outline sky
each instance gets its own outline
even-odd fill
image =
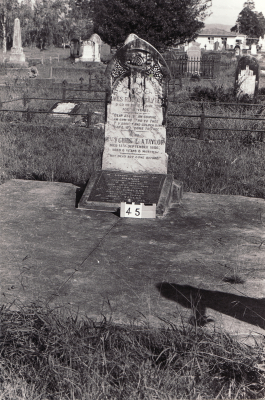
[[[212,0],[212,6],[210,10],[212,11],[212,15],[204,20],[204,24],[222,24],[234,26],[236,22],[238,15],[243,8],[243,4],[245,3],[245,0]],[[254,0],[255,7],[254,11],[262,12],[265,17],[265,0]]]

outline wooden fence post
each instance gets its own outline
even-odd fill
[[[88,109],[86,120],[86,127],[89,127],[91,123],[91,113]]]
[[[28,106],[26,114],[26,118],[27,122],[30,122],[31,118],[30,110]]]
[[[204,134],[205,126],[204,128],[205,120],[204,105],[203,101],[202,103],[202,111],[201,116],[200,127],[200,131],[199,138],[200,140],[204,140]]]
[[[62,100],[65,101],[66,99],[67,82],[65,79],[62,83]]]
[[[29,102],[27,95],[27,93],[24,93],[23,96],[23,106],[26,107],[28,102]]]
[[[80,84],[80,88],[82,91],[83,87],[83,84],[84,78],[82,77],[79,78]]]

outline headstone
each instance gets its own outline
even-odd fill
[[[108,57],[111,53],[111,49],[110,45],[106,44],[107,43],[102,43],[101,48],[101,58]]]
[[[138,39],[138,36],[136,34],[132,33],[126,38],[126,39],[124,43],[124,45],[125,45],[134,40]]]
[[[242,96],[247,95],[251,98],[255,99],[257,95],[259,82],[259,66],[258,62],[255,57],[248,56],[244,56],[239,59],[236,71],[235,84],[235,89],[237,98],[240,99]]]
[[[94,62],[100,62],[101,43],[102,42],[100,36],[98,34],[94,33],[90,38],[89,40],[94,43]]]
[[[73,38],[70,42],[70,56],[71,58],[75,58],[80,57],[81,53],[80,55],[80,43],[79,39],[75,38]]]
[[[217,40],[214,44],[214,50],[217,51],[219,47],[219,43]]]
[[[240,55],[240,46],[235,46],[235,55],[238,56]]]
[[[201,50],[201,48],[200,44],[196,42],[192,42],[189,46],[187,53],[189,61],[188,62],[188,72],[192,73],[196,72],[199,73],[200,71]]]
[[[102,164],[102,171],[91,178],[80,202],[79,208],[115,211],[119,207],[121,202],[135,202],[156,204],[157,213],[163,213],[173,191],[173,176],[167,174],[167,165],[168,157],[165,151],[166,139],[167,85],[170,78],[170,72],[165,61],[158,51],[147,42],[135,36],[131,36],[124,46],[118,50],[106,69],[106,76],[108,81],[105,132],[105,141]]]
[[[95,58],[95,43],[89,40],[85,40],[87,41],[83,41],[81,48],[82,55],[79,59],[79,61],[84,62],[93,62]]]
[[[260,37],[259,40],[259,44],[261,48],[260,50],[261,52],[265,52],[265,35],[264,38]]]
[[[27,64],[25,61],[25,55],[23,51],[21,37],[21,33],[20,22],[19,18],[16,18],[14,24],[13,44],[13,46],[11,49],[11,53],[9,62],[12,63],[18,64],[23,66],[27,66]]]
[[[252,44],[251,47],[251,55],[257,55],[257,49],[256,44]]]

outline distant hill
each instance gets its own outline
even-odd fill
[[[224,30],[228,32],[230,32],[230,28],[231,29],[233,25],[217,24],[205,24],[205,28],[209,28],[210,29],[215,28]]]

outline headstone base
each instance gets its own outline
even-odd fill
[[[150,174],[138,173],[140,174],[112,171],[108,171],[102,170],[91,177],[87,186],[78,205],[78,209],[83,209],[99,211],[116,212],[120,208],[121,202],[131,202],[147,204],[156,204],[156,216],[162,216],[169,207],[171,203],[180,201],[182,197],[182,183],[174,180],[173,174]]]
[[[9,59],[9,63],[21,65],[19,66],[28,66],[28,63],[26,62],[25,55],[23,52],[24,51],[14,51],[17,50],[12,48],[11,50],[11,54]]]

